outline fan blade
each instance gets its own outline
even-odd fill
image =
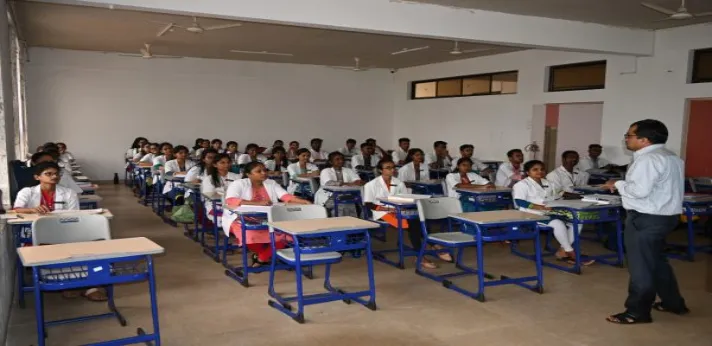
[[[405,48],[399,51],[393,52],[392,51],[391,55],[396,55],[413,52],[424,50],[431,48],[428,46],[422,46],[424,47],[410,48]]]
[[[169,23],[157,33],[157,37],[160,37],[164,35],[173,28],[174,24],[173,23]]]
[[[239,27],[243,25],[240,23],[233,23],[231,24],[227,24],[212,26],[207,27],[203,27],[203,30],[207,31],[214,30],[226,29],[235,27]]]
[[[143,58],[143,55],[139,54],[132,54],[120,53],[118,54],[119,56],[132,57]]]
[[[229,51],[233,53],[246,54],[267,55],[283,56],[292,57],[293,55],[294,54],[288,53],[271,52],[267,51],[251,51],[235,50],[231,50]]]
[[[159,55],[152,55],[151,58],[168,58],[175,59],[184,58],[181,56],[177,56]]]
[[[712,16],[712,12],[705,12],[701,13],[693,14],[693,15],[695,18],[700,17]]]
[[[462,53],[472,53],[488,51],[496,49],[494,48],[478,48],[480,49],[475,49],[465,50],[459,51]]]
[[[658,5],[644,2],[639,3],[645,7],[650,9],[664,14],[671,15],[675,14],[678,11],[668,9]]]

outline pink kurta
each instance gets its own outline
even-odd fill
[[[246,244],[261,243],[270,243],[269,230],[248,230],[246,233]],[[252,187],[252,202],[261,201],[269,201],[270,198],[265,187],[261,186],[262,187]],[[235,236],[238,241],[238,244],[242,244],[242,225],[239,218],[234,221],[230,227],[230,232]],[[226,203],[239,206],[243,200],[238,198],[227,198]],[[281,202],[288,202],[296,197],[288,194],[281,198]],[[286,237],[282,232],[276,238],[276,242],[285,241]]]

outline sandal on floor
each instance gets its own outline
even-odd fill
[[[607,317],[606,320],[611,323],[625,325],[636,324],[651,323],[653,319],[649,318],[641,318],[633,315],[627,312],[617,314],[613,315]]]
[[[656,302],[652,305],[652,309],[662,312],[667,312],[672,313],[678,315],[684,315],[690,312],[690,310],[686,307],[681,308],[683,309],[669,309],[665,308],[662,304],[662,302]]]
[[[449,263],[453,263],[454,261],[453,257],[452,256],[449,252],[437,252],[437,257],[441,260]],[[437,251],[443,250],[446,249],[440,246],[433,246],[433,249]]]
[[[437,269],[438,267],[435,263],[425,259],[425,257],[421,263],[421,269]],[[416,265],[417,263],[417,258],[416,260]]]
[[[263,262],[259,260],[259,257],[257,253],[253,253],[251,256],[251,260],[252,262],[250,266],[253,268],[258,268],[264,265],[268,265],[271,263],[267,262]]]
[[[108,300],[108,297],[105,291],[105,290],[98,288],[91,288],[86,291],[87,292],[82,293],[82,296],[86,298],[88,300],[94,302],[104,302]]]

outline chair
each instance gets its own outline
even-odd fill
[[[33,246],[59,244],[100,240],[111,240],[110,229],[108,220],[105,216],[97,215],[76,215],[74,216],[67,215],[59,217],[43,217],[34,221],[32,225]]]

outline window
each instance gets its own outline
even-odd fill
[[[707,83],[712,82],[712,48],[696,50],[693,53],[693,65],[691,83]]]
[[[454,77],[435,80],[417,81],[412,83],[411,99],[424,99],[454,97],[485,95],[516,94],[517,90],[518,76],[518,71],[504,72]]]
[[[584,63],[554,66],[551,66],[549,72],[549,82],[548,91],[552,92],[559,91],[570,91],[581,90],[602,89],[605,87],[606,61],[597,61]]]

